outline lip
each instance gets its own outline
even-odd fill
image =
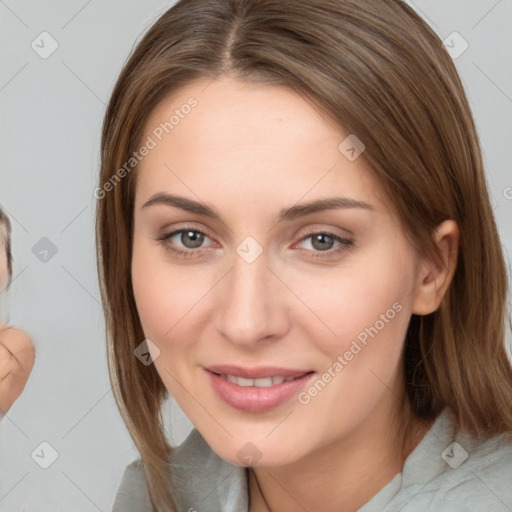
[[[218,374],[226,374],[244,378],[254,379],[271,377],[275,376],[292,377],[300,376],[313,370],[310,369],[293,369],[270,366],[264,366],[253,368],[248,368],[232,365],[217,365],[208,367],[205,369]]]
[[[234,371],[234,367],[221,366],[205,369],[206,373],[215,392],[219,398],[232,408],[251,413],[261,413],[273,409],[286,402],[302,390],[316,373],[312,371],[307,372],[287,369],[288,375],[285,374],[284,369],[266,367],[255,369],[244,369],[244,371],[238,367],[239,372]],[[273,376],[288,376],[303,375],[295,379],[267,387],[248,386],[244,387],[229,382],[216,373],[235,375],[246,378],[263,378]],[[213,371],[212,368],[231,369],[228,371]]]

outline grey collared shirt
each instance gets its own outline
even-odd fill
[[[454,415],[448,407],[438,417],[428,432],[407,459],[402,470],[357,512],[512,512],[512,444],[504,434],[482,441],[463,433],[454,435]],[[247,512],[249,502],[247,469],[227,462],[214,453],[197,429],[193,429],[184,442],[172,452],[170,457],[175,491],[174,496],[180,512]],[[141,463],[139,459],[126,468],[114,503],[113,512],[153,512],[149,498]]]

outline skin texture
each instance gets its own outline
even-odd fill
[[[459,230],[452,220],[440,225],[436,236],[446,261],[443,269],[417,256],[363,155],[351,163],[337,148],[349,134],[288,88],[242,82],[223,76],[212,83],[199,79],[168,97],[155,109],[146,125],[144,139],[193,95],[199,103],[142,161],[137,171],[132,269],[134,295],[145,335],[161,350],[154,363],[167,389],[216,453],[233,464],[243,465],[237,453],[250,441],[260,452],[250,477],[251,511],[282,510],[354,511],[364,504],[403,468],[398,425],[394,420],[403,388],[401,372],[403,341],[411,313],[426,314],[436,310],[454,274]],[[316,371],[313,382],[347,351],[358,334],[375,323],[395,303],[401,304],[401,311],[305,406],[294,397],[271,411],[256,413],[234,410],[219,399],[210,386],[204,367],[216,364],[233,364],[248,367],[268,365]],[[318,199],[341,196],[371,203],[373,210],[353,208],[331,210],[277,223],[279,210]],[[165,205],[141,206],[154,195],[165,191],[209,204],[221,214],[223,222]],[[253,263],[247,263],[235,250],[248,235],[254,238],[264,251]],[[354,242],[349,248],[332,239],[324,252],[310,236],[323,231]],[[197,229],[207,234],[198,250],[185,232]],[[417,422],[418,434],[409,447],[409,452],[431,425]],[[186,231],[162,243],[155,238],[186,227]],[[196,252],[189,257],[177,256],[169,247]]]
[[[34,364],[34,348],[30,338],[25,332],[14,327],[0,327],[0,411],[5,414],[10,408],[15,401],[21,394],[25,386]]]
[[[25,386],[34,364],[34,347],[28,335],[21,330],[14,327],[9,327],[4,325],[0,325],[0,412],[6,414],[12,405],[22,392]],[[9,280],[7,265],[7,261],[4,248],[0,245],[0,293],[5,293]]]

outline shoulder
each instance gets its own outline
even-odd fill
[[[152,507],[146,483],[142,461],[139,459],[130,464],[125,468],[117,494],[113,506],[112,512],[152,512]]]
[[[248,499],[245,468],[233,465],[219,457],[210,447],[199,432],[194,428],[183,442],[171,452],[169,459],[172,481],[167,484],[173,489],[173,495],[178,506],[179,510],[187,510],[200,503],[205,510],[221,510],[237,512],[241,510],[247,510]],[[146,483],[143,464],[140,459],[133,462],[126,467],[114,504],[113,512],[152,512],[152,507]]]
[[[113,512],[152,512],[152,506],[147,485],[143,463],[141,459],[137,459],[131,463],[125,468],[117,494],[114,503]],[[176,460],[184,462],[188,460],[204,456],[205,448],[201,442],[202,438],[199,434],[196,429],[193,429],[185,440],[178,447],[174,448],[169,459],[169,463],[173,466]]]
[[[403,512],[433,511],[438,512],[472,512],[476,510],[491,512],[510,512],[512,508],[512,440],[506,433],[486,438],[477,438],[467,433],[455,431],[454,415],[450,409],[446,409],[440,416],[431,430],[420,444],[404,467],[400,489],[395,498],[398,502],[405,502]]]
[[[446,511],[465,511],[484,510],[496,512],[510,512],[512,508],[512,441],[503,433],[481,442],[464,438],[456,440],[451,450],[445,455],[445,459],[452,455],[455,462],[440,475],[437,482],[433,482],[437,489],[431,505],[433,510]]]
[[[386,486],[361,508],[358,512],[448,512],[512,512],[512,442],[509,435],[505,434],[479,438],[457,430],[454,413],[447,407],[437,418],[431,428],[407,459],[401,471]]]

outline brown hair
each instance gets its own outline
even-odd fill
[[[426,316],[412,316],[405,341],[403,374],[406,390],[404,401],[416,418],[433,419],[448,405],[454,411],[459,427],[479,437],[512,431],[512,369],[505,348],[507,277],[500,241],[487,189],[478,137],[463,86],[451,59],[436,34],[410,7],[398,0],[181,0],[163,14],[142,38],[127,61],[114,88],[104,119],[101,148],[101,170],[97,208],[97,251],[101,291],[106,317],[110,376],[117,404],[142,458],[153,504],[159,510],[175,510],[169,488],[168,445],[164,433],[160,407],[167,393],[154,367],[141,365],[132,352],[144,338],[131,287],[131,260],[134,195],[136,172],[128,172],[106,193],[106,185],[137,149],[148,116],[165,96],[196,78],[212,78],[226,73],[238,79],[286,86],[313,102],[344,128],[364,142],[366,157],[396,209],[417,253],[439,259],[433,235],[435,227],[447,218],[457,221],[460,231],[457,267],[450,286],[438,310]]]
[[[0,207],[0,247],[5,253],[7,264],[8,282],[10,282],[12,278],[12,262],[11,239],[11,225],[10,221],[8,217]]]

